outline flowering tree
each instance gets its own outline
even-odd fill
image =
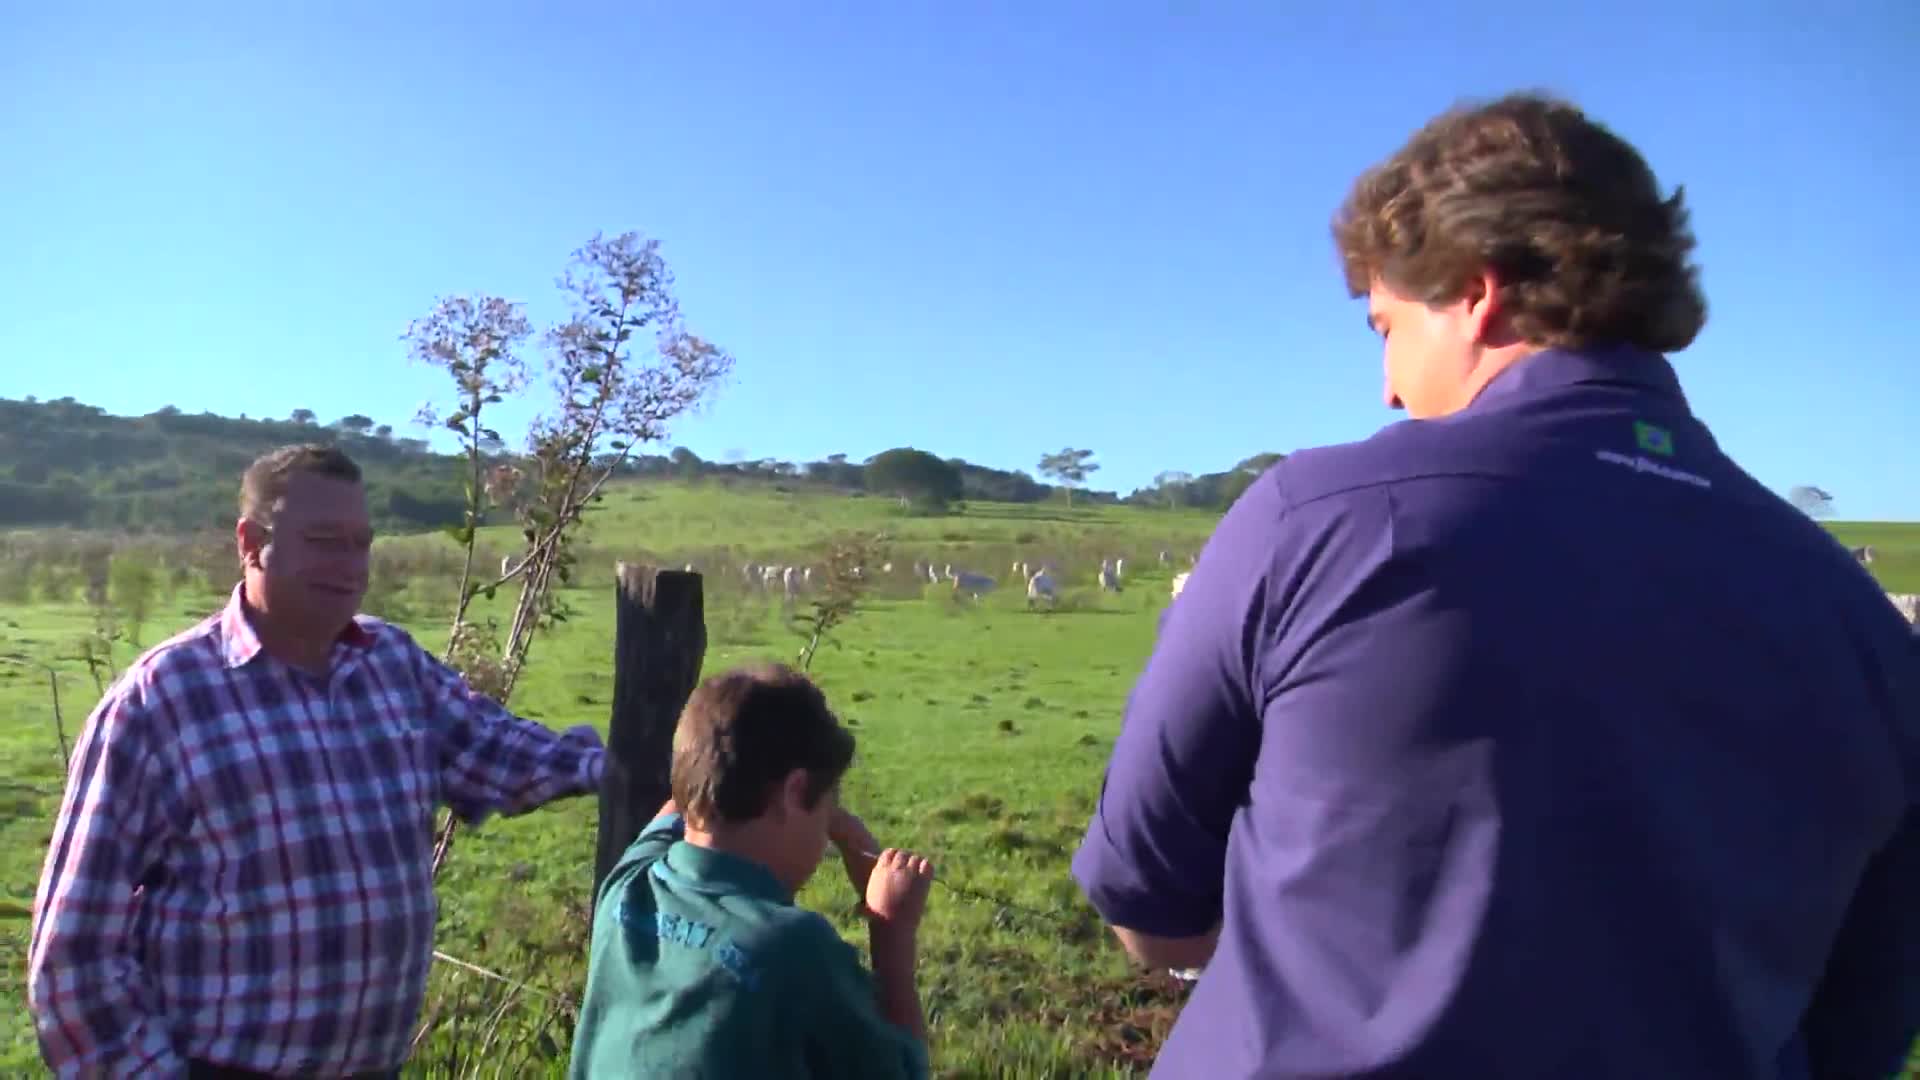
[[[487,448],[504,442],[486,420],[486,410],[529,386],[533,378],[519,351],[531,332],[520,306],[496,297],[446,298],[405,334],[414,358],[445,370],[455,384],[457,406],[443,419],[424,408],[421,419],[458,433],[465,453],[467,513],[448,533],[466,549],[446,657],[478,689],[504,703],[509,698],[539,629],[567,617],[557,589],[569,582],[575,562],[570,541],[585,511],[636,446],[662,440],[673,419],[700,406],[733,370],[730,353],[685,329],[658,242],[630,231],[610,238],[597,234],[574,254],[559,284],[567,300],[568,316],[543,335],[544,377],[554,396],[527,433],[526,452],[518,460],[488,459]],[[519,524],[526,550],[499,573],[474,565],[477,531],[490,510],[506,511]],[[520,592],[504,632],[493,618],[477,624],[467,616],[472,599],[517,584]],[[456,825],[450,815],[442,826],[434,858],[436,875],[449,851]]]

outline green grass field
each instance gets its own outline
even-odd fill
[[[557,725],[588,721],[606,729],[612,685],[613,561],[695,562],[708,572],[709,671],[756,657],[792,658],[800,643],[770,604],[738,587],[741,561],[801,559],[837,530],[888,528],[895,562],[948,561],[1000,577],[1003,587],[978,605],[955,605],[942,588],[887,587],[815,660],[813,671],[860,739],[860,756],[845,793],[882,842],[931,851],[947,880],[995,900],[936,889],[923,935],[922,985],[940,1075],[1126,1075],[1149,1060],[1183,998],[1174,979],[1131,971],[1070,883],[1066,865],[1085,825],[1126,694],[1149,650],[1170,575],[1204,540],[1216,518],[1206,513],[979,504],[954,517],[902,518],[886,500],[663,486],[618,491],[592,518],[581,585],[566,594],[576,616],[540,640],[514,700],[518,712]],[[25,919],[64,779],[45,670],[55,668],[69,740],[97,695],[84,665],[70,657],[93,617],[78,599],[1,604],[0,665],[0,964],[14,974],[0,985],[0,1076],[36,1074],[37,1052],[24,1010]],[[584,799],[463,832],[443,881],[440,949],[457,958],[572,996],[581,986],[596,807]],[[446,1064],[460,1053],[481,1056],[512,1076],[549,1073],[564,1056],[565,1029],[550,1031],[545,1049],[530,1029],[543,999],[525,995],[506,1015],[520,1015],[525,1043],[510,1052],[479,1035],[488,983],[444,965],[436,972],[432,1006],[447,1023],[416,1060]],[[380,603],[431,645],[443,642],[453,586],[438,571],[381,583]],[[1892,591],[1920,591],[1920,525],[1836,525],[1839,536],[1878,548],[1876,571]],[[1032,614],[1005,580],[1009,561],[1054,557],[1067,569],[1067,595],[1058,614]],[[220,598],[203,584],[181,586],[145,623],[148,644],[196,619]],[[831,859],[801,901],[831,915],[856,942],[851,892]],[[442,537],[384,540],[382,552],[397,564],[439,565],[453,545]],[[1098,594],[1091,577],[1100,556],[1127,556],[1128,586],[1120,596]],[[491,562],[512,545],[506,530],[488,530]],[[1174,552],[1174,568],[1157,565],[1158,550]]]

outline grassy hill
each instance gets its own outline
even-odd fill
[[[1890,593],[1920,593],[1920,523],[1856,522],[1828,522],[1826,527],[1849,547],[1874,546],[1876,561],[1868,569]]]
[[[366,417],[364,427],[323,427],[311,422],[234,418],[166,409],[144,417],[121,417],[68,398],[49,402],[0,400],[0,527],[45,526],[180,533],[231,527],[240,472],[260,453],[287,443],[320,441],[341,443],[362,464],[378,524],[388,529],[421,530],[459,521],[465,504],[456,460],[429,452],[424,441],[396,437]]]
[[[1149,510],[1117,505],[1087,505],[969,503],[963,513],[941,516],[906,516],[891,499],[768,487],[729,489],[668,483],[635,482],[610,487],[608,500],[591,515],[585,543],[610,557],[719,566],[742,561],[805,557],[839,531],[886,531],[906,559],[935,557],[989,572],[1011,560],[1019,548],[1031,559],[1058,548],[1058,559],[1097,549],[1107,556],[1124,555],[1138,560],[1166,548],[1184,555],[1198,549],[1218,520],[1218,512],[1199,510]],[[512,528],[483,529],[482,540],[499,547],[518,543]]]

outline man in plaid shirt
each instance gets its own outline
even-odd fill
[[[555,799],[598,790],[603,768],[602,741],[590,726],[559,733],[515,716],[479,693],[397,627],[356,612],[367,584],[372,533],[359,468],[337,449],[296,445],[265,455],[243,477],[236,537],[244,578],[223,610],[145,654],[118,679],[89,717],[77,747],[37,894],[28,964],[29,1000],[44,1058],[59,1077],[396,1076],[423,1001],[437,910],[430,867],[435,809],[444,803],[466,822],[525,812]]]

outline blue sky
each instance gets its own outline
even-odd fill
[[[592,232],[639,229],[662,240],[691,327],[738,354],[735,381],[671,438],[708,457],[857,458],[903,443],[1016,469],[1065,444],[1093,448],[1104,465],[1093,486],[1128,490],[1165,468],[1214,471],[1253,453],[1359,438],[1400,417],[1379,404],[1379,348],[1336,276],[1326,223],[1352,176],[1453,100],[1533,86],[1568,94],[1634,142],[1692,201],[1712,315],[1703,337],[1675,360],[1691,399],[1735,457],[1768,484],[1820,483],[1846,518],[1920,519],[1910,284],[1920,277],[1920,229],[1911,188],[1920,168],[1920,5],[1898,0],[1773,15],[1752,4],[1593,4],[1579,17],[1545,6],[1201,4],[960,2],[937,4],[461,4],[7,5],[0,34],[0,397],[72,395],[115,412],[364,413],[401,427],[422,400],[447,397],[439,376],[408,364],[397,335],[441,295],[481,290],[524,301],[537,322],[558,314],[552,278]]]

